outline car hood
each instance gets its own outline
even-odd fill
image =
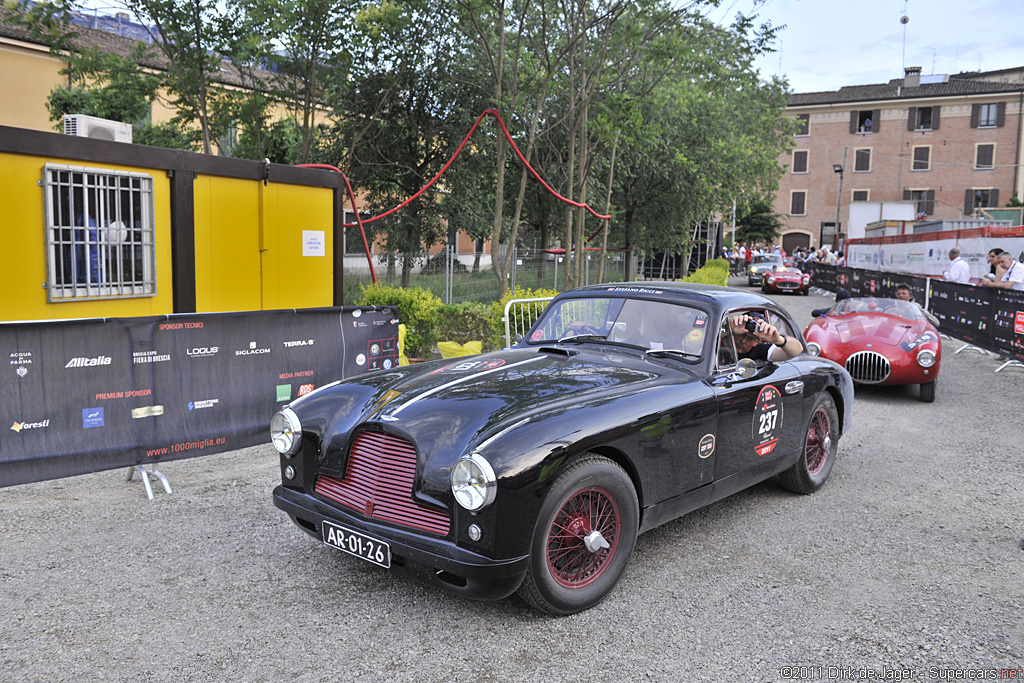
[[[590,404],[601,404],[667,383],[692,383],[699,376],[677,361],[648,361],[635,352],[618,351],[592,343],[549,350],[517,349],[423,364],[388,372],[390,378],[365,376],[353,383],[345,382],[325,390],[317,402],[330,401],[362,406],[361,414],[343,419],[337,414],[333,444],[326,449],[324,466],[340,468],[349,434],[362,423],[376,424],[381,429],[404,436],[416,445],[425,478],[434,478],[436,473],[447,471],[457,458],[521,426]],[[545,434],[545,439],[560,439],[567,434]],[[356,400],[344,400],[357,394]],[[582,430],[586,425],[573,425]]]
[[[893,346],[898,346],[901,342],[911,340],[920,335],[920,325],[896,316],[876,313],[859,313],[840,317],[829,317],[824,319],[823,327],[830,330],[842,343],[862,341]]]

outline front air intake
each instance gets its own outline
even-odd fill
[[[363,431],[355,439],[350,449],[346,473],[343,479],[322,475],[318,477],[315,486],[316,493],[368,517],[444,536],[448,534],[450,523],[449,516],[445,513],[418,503],[413,498],[417,461],[415,446],[405,440],[388,434],[372,431]]]
[[[891,366],[889,360],[883,355],[873,351],[861,351],[850,356],[844,365],[854,381],[865,384],[876,384],[884,382],[889,376],[891,372]]]

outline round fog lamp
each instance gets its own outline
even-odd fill
[[[810,354],[816,356],[821,356],[821,346],[814,342],[808,342],[807,347]]]
[[[936,356],[935,352],[929,349],[923,349],[917,353],[917,361],[920,366],[927,368],[933,366],[936,362]]]
[[[476,524],[471,524],[468,529],[468,534],[471,540],[475,542],[480,540],[482,536],[482,531],[480,527]]]
[[[457,502],[466,509],[472,511],[478,510],[493,502],[496,494],[496,478],[493,470],[487,460],[475,453],[459,459],[453,468],[451,476],[451,490]]]
[[[291,480],[295,478],[295,471],[293,467],[289,465],[284,469],[284,475],[286,479]]]
[[[270,429],[273,444],[278,451],[287,457],[294,455],[299,449],[301,433],[301,424],[295,413],[288,407],[273,416]]]

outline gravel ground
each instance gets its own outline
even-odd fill
[[[543,617],[515,598],[493,603],[471,603],[325,548],[294,526],[269,500],[278,475],[276,453],[267,445],[163,465],[175,492],[147,501],[138,478],[126,484],[123,469],[0,490],[0,681],[705,681],[866,680],[869,676],[908,680],[946,680],[987,669],[1024,667],[1024,476],[1019,437],[1024,372],[1013,368],[994,375],[996,360],[976,353],[952,354],[962,343],[946,340],[936,403],[923,404],[913,388],[858,388],[853,431],[839,443],[839,457],[828,484],[814,496],[795,496],[769,482],[643,534],[623,581],[604,603],[566,619]],[[780,297],[802,326],[824,297]]]

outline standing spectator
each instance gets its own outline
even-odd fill
[[[753,246],[746,249],[744,256],[744,272],[748,271],[753,259]]]
[[[970,282],[970,268],[966,261],[961,257],[960,248],[954,247],[950,249],[948,256],[951,262],[949,269],[943,274],[948,281],[967,284]]]
[[[1007,252],[1003,252],[998,255],[998,264],[997,274],[1001,269],[1002,273],[998,280],[983,280],[982,285],[984,286],[1024,291],[1024,265],[1017,261]]]

